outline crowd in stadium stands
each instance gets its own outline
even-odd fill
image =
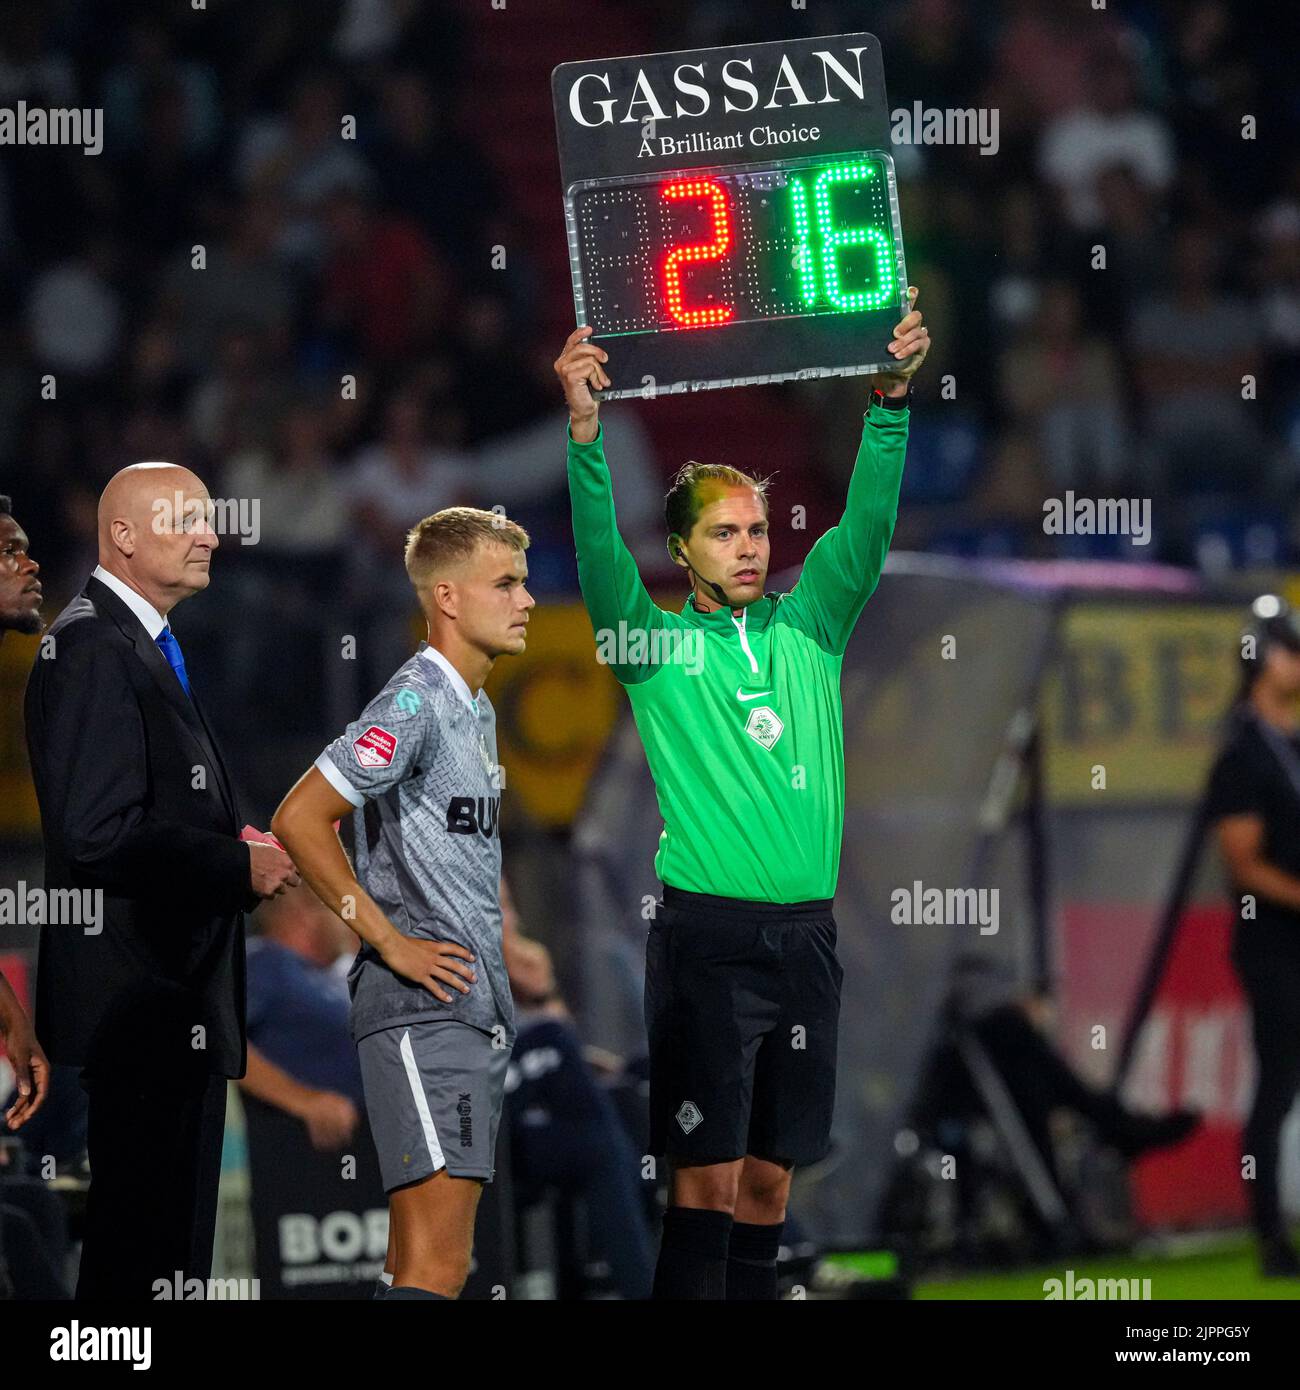
[[[562,471],[532,441],[512,476],[476,466],[483,451],[553,417],[556,399],[547,371],[570,287],[546,277],[477,138],[487,114],[466,93],[476,14],[461,2],[214,3],[207,8],[58,2],[8,6],[0,34],[0,100],[104,108],[104,152],[7,146],[1,154],[0,467],[57,592],[89,568],[94,496],[117,465],[141,457],[181,458],[206,476],[214,496],[259,496],[267,552],[346,565],[346,594],[402,594],[396,547],[406,524],[443,504],[503,504],[537,526],[542,587],[571,589]],[[911,0],[873,7],[894,109],[988,107],[999,115],[996,155],[968,146],[896,145],[910,280],[921,285],[937,359],[915,425],[898,543],[967,553],[1108,555],[1218,565],[1290,558],[1299,545],[1293,483],[1300,456],[1300,161],[1293,142],[1297,96],[1251,12],[1216,0],[1151,0],[1116,11],[1014,0]],[[640,17],[663,48],[856,28],[861,18],[845,3],[765,18],[735,0],[676,0]],[[814,436],[812,484],[834,500],[850,463],[862,382],[850,380],[769,390],[773,402]],[[1139,548],[1124,538],[1044,535],[1042,500],[1069,491],[1155,500],[1155,543]],[[655,488],[682,460],[637,444],[625,466],[637,497],[622,520],[646,563],[659,557]],[[711,397],[720,437],[746,402],[722,392]],[[508,271],[492,268],[492,247],[506,248]]]

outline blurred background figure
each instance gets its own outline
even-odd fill
[[[886,1202],[887,1222],[918,1249],[935,1239],[935,1224],[925,1211],[935,1189],[925,1165],[936,1152],[952,1158],[956,1208],[940,1223],[950,1231],[951,1253],[966,1261],[1047,1258],[1054,1254],[1121,1246],[1132,1234],[1119,1181],[1111,1181],[1105,1194],[1080,1183],[1078,1121],[1086,1123],[1092,1146],[1110,1150],[1123,1165],[1152,1150],[1178,1144],[1195,1130],[1199,1116],[1185,1107],[1160,1116],[1136,1112],[1111,1091],[1087,1083],[1053,1045],[1054,1011],[1047,991],[1019,991],[1015,981],[986,958],[971,956],[959,961],[941,1043],[923,1079],[912,1119],[916,1160],[900,1166]],[[1087,1164],[1094,1178],[1107,1167],[1093,1158]]]
[[[1300,624],[1289,607],[1274,595],[1263,595],[1253,604],[1251,624],[1242,636],[1242,688],[1230,715],[1224,745],[1212,772],[1208,804],[1234,900],[1233,962],[1250,1004],[1257,1074],[1253,1101],[1242,1138],[1243,1170],[1265,1275],[1300,1276],[1300,1260],[1287,1234],[1279,1200],[1282,1126],[1300,1091],[1300,716]]]
[[[352,1139],[363,1109],[360,1069],[348,1025],[349,998],[346,975],[358,943],[350,930],[303,885],[261,905],[256,916],[257,934],[248,945],[248,1070],[239,1084],[243,1091],[302,1120],[316,1149],[339,1150]]]
[[[502,880],[505,958],[517,1009],[518,1034],[507,1078],[509,1137],[517,1203],[526,1208],[552,1194],[558,1197],[556,1242],[560,1257],[557,1274],[559,1297],[617,1296],[627,1299],[649,1298],[656,1252],[651,1237],[650,1213],[655,1209],[656,1188],[643,1182],[641,1157],[649,1134],[641,1115],[646,1101],[640,1076],[615,1055],[585,1047],[560,996],[546,947],[524,936],[507,882]]]

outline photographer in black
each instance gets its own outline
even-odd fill
[[[1253,604],[1251,625],[1242,636],[1243,685],[1229,716],[1226,740],[1212,771],[1208,804],[1237,911],[1231,956],[1251,1008],[1258,1077],[1253,1104],[1243,1134],[1243,1159],[1254,1158],[1254,1181],[1244,1167],[1264,1275],[1300,1277],[1300,1261],[1283,1225],[1279,1197],[1280,1139],[1282,1126],[1300,1088],[1300,718],[1296,717],[1300,688],[1300,621],[1282,600],[1266,594]]]

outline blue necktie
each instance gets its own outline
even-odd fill
[[[166,625],[155,640],[172,670],[176,675],[187,696],[192,699],[192,693],[180,645],[168,626]]]

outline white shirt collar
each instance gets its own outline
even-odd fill
[[[471,695],[468,685],[464,678],[441,651],[426,644],[421,646],[419,654],[431,661],[445,672],[460,696],[473,713],[478,714],[478,708],[475,697]]]
[[[167,621],[147,600],[117,577],[102,567],[97,565],[91,576],[99,580],[117,595],[131,610],[145,628],[151,640],[155,640],[167,625]]]

